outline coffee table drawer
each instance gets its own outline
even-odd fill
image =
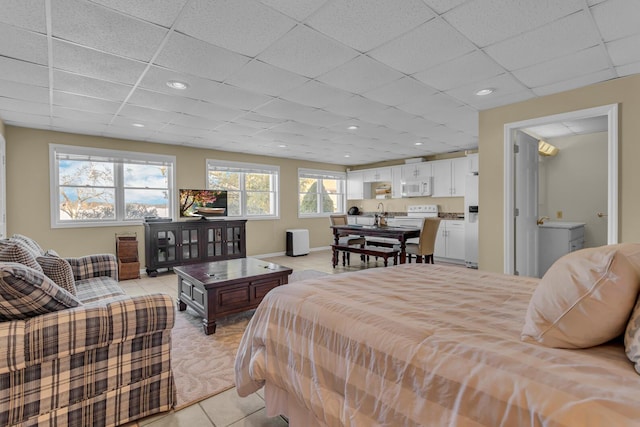
[[[246,307],[250,300],[250,293],[249,288],[245,285],[239,285],[241,286],[223,288],[218,290],[217,307],[219,312],[224,312],[225,310],[240,307]]]
[[[266,279],[252,282],[250,286],[251,286],[252,294],[254,302],[260,302],[269,291],[274,288],[283,284],[283,277],[278,277],[280,278]]]
[[[186,302],[189,301],[193,307],[193,305],[203,311],[205,307],[205,292],[203,288],[193,284],[190,281],[182,279],[184,280],[179,280],[179,296],[182,301]]]

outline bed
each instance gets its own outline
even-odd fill
[[[257,309],[244,334],[236,358],[236,385],[239,396],[247,396],[263,387],[268,416],[286,415],[292,426],[616,426],[640,425],[640,377],[626,353],[621,337],[587,349],[552,348],[521,340],[525,315],[539,280],[442,265],[404,264],[310,279],[273,289]]]

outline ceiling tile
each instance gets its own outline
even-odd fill
[[[63,92],[53,91],[53,105],[80,110],[84,110],[97,113],[111,114],[115,114],[118,110],[121,104],[117,102],[110,101],[78,95]]]
[[[249,61],[248,57],[240,55],[199,40],[177,33],[173,33],[164,48],[156,59],[155,64],[177,71],[219,81],[223,81],[241,68]]]
[[[216,104],[239,110],[252,110],[268,102],[273,99],[273,97],[249,91],[226,84],[220,84],[213,94],[212,101]]]
[[[260,131],[252,127],[246,126],[241,125],[236,123],[224,123],[217,127],[216,126],[216,131],[232,135],[239,135],[250,136]]]
[[[17,28],[7,24],[0,23],[0,52],[3,56],[26,61],[42,65],[48,65],[48,50],[47,39],[45,35]]]
[[[288,0],[259,0],[264,4],[269,6],[299,21],[303,21],[310,15],[328,1],[326,0],[298,0],[294,1]]]
[[[405,76],[388,84],[364,93],[363,96],[390,106],[394,106],[414,100],[418,98],[430,96],[436,92],[434,89],[415,79],[413,77]]]
[[[185,12],[176,26],[176,30],[212,44],[249,56],[254,57],[296,25],[295,21],[284,15],[254,0],[213,1],[207,0],[192,0],[187,4]]]
[[[103,81],[88,77],[56,70],[53,70],[53,89],[59,91],[71,93],[86,96],[121,102],[127,97],[133,86]]]
[[[468,103],[468,104],[479,110],[483,110],[500,106],[512,104],[534,98],[535,94],[533,90],[527,88],[520,91],[508,93],[502,93],[498,92],[490,95],[491,96],[477,97],[482,98]]]
[[[348,61],[357,56],[357,52],[305,26],[298,25],[257,57],[263,61],[276,66],[310,78],[314,78]]]
[[[615,67],[640,61],[640,34],[606,43],[606,48]]]
[[[49,111],[45,114],[40,115],[29,112],[19,112],[0,108],[0,115],[5,125],[24,126],[24,123],[29,123],[29,127],[36,128],[48,128],[50,124]]]
[[[47,103],[49,102],[49,92],[48,88],[40,86],[31,85],[23,83],[19,83],[6,80],[0,80],[0,96],[20,100],[32,102]]]
[[[352,0],[331,2],[315,13],[306,23],[321,32],[361,52],[365,52],[390,40],[410,30],[434,17],[433,12],[420,0],[406,0],[399,2],[395,0]]]
[[[578,77],[607,69],[609,67],[609,63],[602,47],[598,46],[593,48],[586,49],[582,51],[516,71],[513,72],[514,76],[526,85],[531,88],[552,84],[560,81]]]
[[[434,88],[444,91],[460,86],[490,78],[498,75],[504,73],[504,69],[493,60],[481,51],[474,51],[470,53],[415,74],[412,76],[417,79]]]
[[[38,32],[42,34],[46,34],[45,0],[2,0],[2,13],[0,13],[0,22],[23,28],[32,31]]]
[[[274,96],[278,96],[287,91],[303,84],[310,80],[294,73],[281,69],[257,60],[252,60],[226,81],[226,83],[242,88]]]
[[[162,127],[162,132],[165,133],[182,136],[201,137],[205,138],[209,135],[211,131],[204,129],[200,129],[187,126],[182,126],[174,124],[168,124]]]
[[[600,42],[600,36],[597,30],[593,25],[590,17],[584,12],[579,12],[563,18],[544,26],[485,48],[485,52],[508,70],[513,70],[523,68],[541,62],[566,55],[590,47],[597,46]]]
[[[510,74],[507,73],[474,83],[463,85],[445,92],[447,94],[463,103],[479,108],[483,108],[486,100],[493,98],[497,96],[502,96],[527,90],[527,88]],[[486,88],[490,88],[494,90],[492,94],[484,96],[475,95],[477,91]]]
[[[610,41],[640,33],[640,26],[638,20],[640,13],[640,3],[636,0],[611,0],[594,6],[590,9],[594,19],[605,41]]]
[[[236,119],[236,122],[248,126],[264,129],[270,128],[274,126],[279,123],[283,123],[285,120],[283,119],[275,118],[251,112],[242,115]]]
[[[199,102],[192,99],[176,96],[167,95],[162,93],[154,92],[143,89],[136,89],[131,96],[128,101],[130,104],[149,108],[172,112],[183,112],[197,104]]]
[[[453,109],[462,106],[461,103],[450,96],[442,93],[437,93],[428,97],[416,100],[397,106],[397,108],[410,113],[421,116],[426,116],[434,110],[445,109]]]
[[[281,95],[281,98],[301,104],[319,108],[323,108],[328,105],[342,102],[354,96],[352,93],[338,89],[315,80],[311,80],[306,83]]]
[[[101,135],[108,127],[107,125],[90,122],[63,117],[53,117],[51,120],[51,124],[50,128],[57,131],[85,135]],[[129,137],[128,140],[134,139],[133,137]],[[123,140],[126,136],[122,136]]]
[[[132,121],[145,123],[149,122],[160,123],[169,123],[177,116],[181,115],[181,113],[160,110],[152,108],[128,104],[125,104],[119,112],[119,116],[128,118]]]
[[[597,132],[608,132],[608,118],[606,115],[586,119],[563,122],[563,124],[569,128],[573,133],[578,134],[585,134]]]
[[[437,14],[442,14],[460,5],[469,0],[423,0],[426,4],[432,8]]]
[[[627,76],[640,73],[640,61],[635,63],[616,67],[616,71],[618,75],[618,76],[622,77],[623,76]]]
[[[320,81],[347,91],[359,94],[373,89],[389,83],[402,77],[402,74],[385,65],[378,62],[366,56],[360,56],[318,77],[319,82]]]
[[[376,113],[380,113],[389,107],[387,106],[360,96],[355,96],[344,101],[326,106],[324,109],[330,112],[349,117],[358,117],[369,114]]]
[[[138,18],[167,27],[171,26],[188,0],[138,0],[134,1],[128,0],[90,0],[94,3],[97,3],[107,7]]]
[[[197,116],[208,118],[217,121],[231,121],[238,117],[242,116],[245,112],[233,109],[204,101],[200,101],[189,105],[185,108],[183,112]]]
[[[454,29],[441,19],[434,19],[403,35],[369,52],[370,56],[403,72],[409,74],[415,73],[473,51],[475,47]]]
[[[139,87],[151,90],[151,91],[197,99],[201,98],[207,100],[212,100],[220,84],[219,82],[185,73],[163,68],[156,66],[151,66],[144,75],[143,79],[139,82]],[[173,89],[166,84],[170,81],[178,81],[186,83],[189,86],[184,90]]]
[[[606,69],[595,72],[573,77],[569,79],[561,81],[554,81],[553,83],[533,88],[532,90],[537,96],[542,96],[565,91],[612,79],[617,77],[612,69]]]
[[[165,28],[122,15],[103,7],[86,1],[76,0],[56,0],[51,3],[52,15],[52,30],[53,36],[110,53],[144,61],[149,61],[159,47],[167,32]]]
[[[53,117],[71,119],[88,122],[99,124],[109,124],[113,117],[113,114],[108,114],[92,112],[85,110],[72,109],[53,105]]]
[[[179,125],[180,126],[191,127],[199,129],[203,129],[212,130],[226,122],[222,121],[218,121],[207,118],[185,114],[173,114],[171,120],[171,124]]]
[[[53,64],[54,68],[98,79],[119,83],[134,85],[147,66],[144,63],[112,55],[77,45],[57,40],[53,40]]]
[[[485,47],[500,41],[536,28],[578,11],[584,7],[584,0],[564,0],[560,2],[553,0],[475,0],[464,4],[443,15],[444,19],[479,47]]]
[[[2,79],[11,81],[24,83],[47,87],[49,84],[49,73],[47,67],[19,60],[12,59],[0,56],[0,70],[2,70]]]

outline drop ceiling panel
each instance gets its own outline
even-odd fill
[[[236,118],[241,116],[246,112],[203,101],[198,102],[195,102],[188,105],[184,108],[183,112],[197,116],[208,118],[218,121],[232,121]]]
[[[2,2],[2,12],[0,15],[0,22],[23,28],[44,34],[46,34],[45,0],[10,0]]]
[[[149,61],[159,47],[168,30],[159,26],[126,16],[90,2],[79,0],[57,0],[51,2],[52,20],[52,31],[54,36],[86,46],[110,53],[134,59]]]
[[[118,110],[121,104],[117,102],[77,95],[58,91],[53,91],[53,105],[80,110],[84,110],[92,112],[108,114],[115,114]]]
[[[281,98],[301,104],[318,108],[323,108],[328,105],[341,103],[354,96],[352,93],[328,85],[314,80],[309,80],[308,82],[282,94]]]
[[[253,57],[262,51],[297,24],[294,20],[268,7],[257,1],[251,0],[217,1],[213,2],[209,0],[192,0],[187,5],[181,20],[176,26],[176,30],[183,33],[229,50]]]
[[[53,89],[56,90],[80,95],[121,102],[127,97],[131,90],[131,86],[91,78],[61,71],[53,70]]]
[[[598,45],[600,41],[600,36],[596,28],[592,24],[591,18],[586,12],[582,11],[553,22],[542,27],[495,44],[486,48],[485,52],[503,66],[509,70],[519,69]]]
[[[252,110],[272,100],[273,97],[239,88],[226,84],[222,84],[217,87],[209,100],[219,105],[239,110]]]
[[[294,1],[288,0],[259,0],[264,4],[269,6],[299,21],[303,21],[304,20],[324,4],[326,3],[326,0],[298,0]]]
[[[496,63],[497,62],[481,51],[474,51],[470,53],[428,69],[417,73],[413,75],[416,79],[438,90],[444,91],[493,77],[505,72],[503,68]]]
[[[220,83],[213,80],[195,76],[193,74],[189,74],[155,66],[151,66],[145,74],[139,84],[139,87],[166,94],[196,99],[200,98],[206,100],[211,101],[214,97]],[[183,90],[179,90],[172,88],[166,84],[170,81],[178,81],[188,84],[187,88]]]
[[[358,55],[355,51],[307,27],[299,25],[258,55],[258,59],[273,65],[299,74],[306,77],[314,78],[336,67],[345,63]]]
[[[26,61],[42,65],[48,65],[48,52],[47,39],[45,35],[36,33],[18,28],[7,24],[0,23],[0,51],[2,55],[7,57]]]
[[[514,76],[527,86],[533,88],[550,84],[560,81],[575,78],[607,69],[609,64],[603,48],[599,46],[587,49],[579,52],[519,70],[513,72]]]
[[[619,66],[614,69],[619,77],[627,76],[640,73],[640,61],[635,63],[623,66]]]
[[[49,80],[49,73],[47,67],[23,61],[0,56],[0,68],[2,71],[2,79],[10,81],[18,82],[42,86],[48,86]]]
[[[325,109],[330,112],[348,117],[362,117],[371,114],[380,113],[388,108],[388,106],[368,99],[361,96],[354,96],[344,101],[326,106]]]
[[[399,105],[397,108],[415,115],[427,117],[432,112],[436,110],[447,109],[451,109],[459,107],[462,105],[459,101],[446,94],[440,93],[436,93],[436,94],[420,99]]]
[[[49,127],[50,123],[50,118],[48,112],[44,115],[33,114],[32,112],[28,112],[24,113],[0,108],[0,115],[6,125],[22,126],[22,123],[30,123],[30,127],[41,129]]]
[[[47,88],[41,86],[29,85],[30,84],[12,82],[7,80],[0,80],[0,97],[3,97],[32,102],[48,103],[49,96],[49,92]]]
[[[70,43],[54,40],[53,45],[53,66],[57,69],[98,79],[113,82],[134,85],[146,66],[144,63],[94,50]]]
[[[149,122],[160,123],[169,123],[176,117],[183,114],[160,110],[152,108],[139,106],[130,104],[126,104],[122,108],[119,113],[121,117],[126,117],[135,122],[145,123]]]
[[[601,3],[595,6],[591,9],[593,17],[605,41],[610,41],[640,33],[640,26],[637,19],[640,15],[640,3],[636,0],[612,0]]]
[[[199,101],[187,98],[173,96],[141,89],[137,89],[129,99],[128,102],[133,105],[171,112],[182,112],[194,106]]]
[[[161,66],[178,71],[218,81],[223,81],[239,70],[249,61],[248,57],[226,50],[202,41],[177,33],[173,33],[154,63]]]
[[[432,95],[437,91],[412,77],[406,76],[380,87],[366,92],[362,95],[373,100],[390,106],[394,106]]]
[[[472,42],[482,48],[487,46],[544,25],[581,10],[584,6],[584,0],[564,0],[559,2],[555,0],[474,0],[466,3],[444,14],[444,19],[456,28]]]
[[[330,2],[308,20],[307,24],[321,32],[361,52],[365,52],[390,40],[433,18],[434,14],[421,0],[406,0],[401,2],[390,0],[351,0],[347,2],[341,1]]]
[[[607,50],[614,65],[619,66],[639,62],[640,60],[640,34],[606,43]]]
[[[446,91],[446,94],[461,102],[479,109],[486,108],[485,103],[490,101],[496,97],[490,96],[480,96],[476,95],[476,91],[486,88],[493,88],[496,94],[502,97],[514,93],[518,93],[527,90],[527,87],[522,84],[510,74],[505,73],[494,77],[466,85],[463,85],[451,90]]]
[[[291,72],[273,66],[257,60],[252,60],[226,81],[226,83],[248,90],[273,96],[278,96],[309,81],[310,80]]]
[[[442,14],[470,0],[423,0],[429,6],[437,13]]]
[[[200,129],[212,130],[219,126],[224,124],[227,122],[213,120],[209,118],[200,117],[187,114],[173,114],[170,120],[171,123],[177,125],[186,127],[190,127]]]
[[[171,26],[188,0],[139,0],[135,1],[125,0],[92,0],[93,2],[135,17],[154,23],[161,25],[167,28]]]
[[[76,119],[76,120],[88,122],[105,125],[108,125],[113,117],[111,114],[97,113],[84,110],[79,110],[61,107],[57,106],[53,106],[52,109],[54,117],[69,119]]]
[[[442,63],[473,51],[475,47],[444,21],[439,19],[434,19],[399,37],[369,52],[370,56],[407,74],[412,74]]]
[[[533,91],[536,95],[541,96],[565,91],[581,87],[615,78],[614,72],[609,69],[604,70],[576,77],[562,81],[534,88]]]

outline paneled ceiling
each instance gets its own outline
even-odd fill
[[[640,0],[134,0],[0,0],[0,118],[10,125],[325,162],[351,166],[477,148],[479,110],[501,106],[640,72]],[[185,82],[188,88],[179,91],[168,86],[167,81]],[[493,93],[478,97],[477,90],[491,88]]]

